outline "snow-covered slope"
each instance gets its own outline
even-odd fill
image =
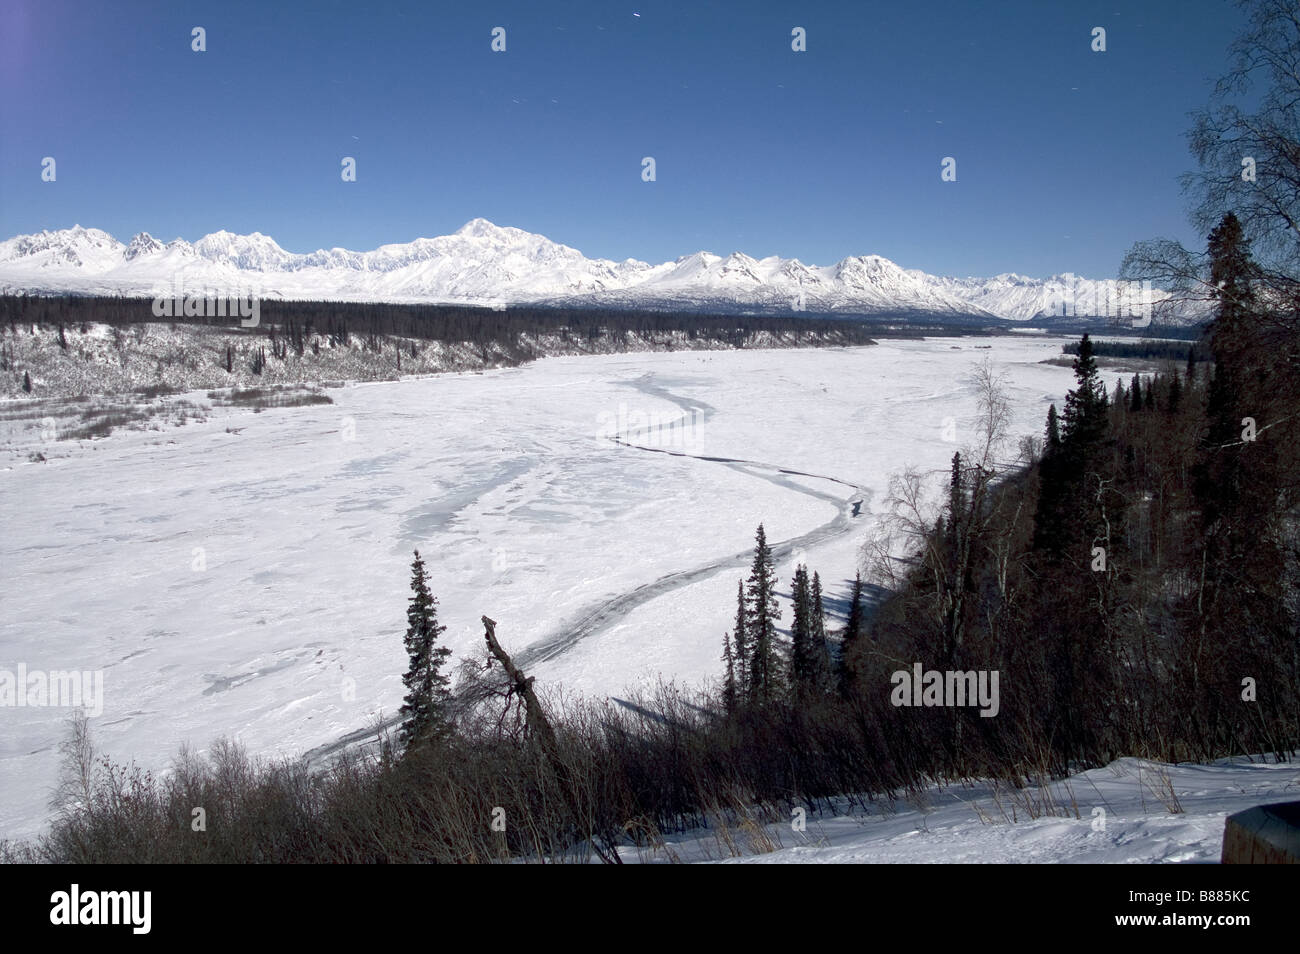
[[[302,254],[288,252],[267,235],[215,232],[192,244],[179,238],[166,244],[143,232],[125,244],[97,229],[74,228],[19,236],[0,243],[0,293],[88,293],[143,296],[171,294],[178,281],[186,294],[252,292],[268,297],[405,302],[451,302],[489,304],[558,303],[622,307],[803,310],[816,313],[879,314],[1024,320],[1066,315],[1110,315],[1114,283],[1064,274],[1040,281],[1008,273],[991,279],[935,277],[918,270],[907,270],[878,255],[852,256],[826,267],[774,256],[757,260],[737,251],[725,257],[702,251],[657,266],[635,260],[592,259],[544,236],[478,219],[471,220],[454,234],[359,252],[338,248]]]
[[[1206,864],[1220,860],[1226,816],[1258,805],[1294,800],[1300,792],[1300,773],[1293,764],[1257,757],[1220,760],[1208,765],[1158,763],[1129,757],[1034,788],[1019,790],[985,780],[949,787],[934,786],[905,801],[882,801],[877,812],[807,817],[803,831],[795,831],[790,819],[734,831],[702,830],[667,837],[663,845],[648,849],[625,848],[623,862],[876,863],[1049,863]]]
[[[1014,320],[1045,319],[1090,315],[1109,316],[1150,316],[1162,323],[1168,322],[1195,323],[1209,318],[1209,305],[1203,302],[1181,302],[1170,308],[1167,293],[1142,283],[1091,279],[1071,273],[1053,275],[1045,279],[1035,279],[1013,273],[1005,273],[989,278],[957,278],[928,276],[918,272],[929,287],[966,301],[994,314]]]

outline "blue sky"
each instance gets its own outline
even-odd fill
[[[1164,234],[1203,246],[1187,225],[1176,176],[1193,167],[1185,139],[1189,111],[1203,105],[1245,18],[1234,5],[1216,0],[774,3],[658,2],[389,3],[95,2],[5,0],[0,28],[0,237],[81,223],[127,239],[138,231],[193,240],[210,231],[263,232],[297,253],[336,246],[359,249],[451,232],[474,216],[539,232],[596,257],[663,261],[698,250],[793,256],[817,265],[868,252],[937,274],[1113,275],[1133,240]],[[340,180],[342,157],[357,159],[357,182]],[[207,29],[207,52],[191,51],[193,26]],[[40,181],[44,156],[57,160],[57,182]],[[1107,30],[1107,52],[1089,49],[1095,25]],[[940,181],[940,162],[957,159],[957,182]],[[795,25],[807,30],[807,52],[790,50]],[[489,49],[495,26],[506,28],[506,52]],[[656,158],[656,182],[641,179],[643,156]]]

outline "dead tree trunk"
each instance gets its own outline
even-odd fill
[[[554,759],[559,755],[555,734],[533,689],[534,677],[528,677],[514,665],[509,655],[500,645],[495,636],[495,621],[483,615],[482,620],[485,627],[485,638],[489,651],[502,665],[511,683],[511,691],[522,699],[525,705],[526,727],[530,736],[536,739],[542,746],[547,755]]]
[[[544,756],[554,772],[563,798],[567,801],[575,822],[584,817],[588,818],[585,836],[600,859],[607,864],[621,864],[614,838],[610,833],[599,833],[593,830],[588,810],[583,808],[583,800],[574,788],[575,781],[561,758],[555,733],[533,689],[534,677],[528,677],[514,663],[495,637],[495,621],[483,615],[481,619],[485,627],[485,640],[491,655],[500,662],[510,683],[510,693],[522,699],[525,707],[525,725],[529,737],[538,743]]]

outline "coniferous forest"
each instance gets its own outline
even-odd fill
[[[517,346],[521,336],[555,334],[590,340],[610,331],[633,334],[680,333],[738,343],[758,332],[808,335],[834,333],[847,344],[869,343],[869,335],[898,329],[890,320],[779,315],[733,315],[578,307],[517,306],[494,308],[467,305],[308,301],[261,299],[257,326],[241,329],[249,337],[284,341],[300,355],[314,337],[334,346],[390,338]],[[94,323],[120,328],[160,322],[147,298],[88,296],[0,295],[0,326],[15,334],[20,326],[68,327]],[[241,331],[238,315],[226,317],[178,314],[164,320],[171,324]],[[908,334],[972,331],[971,324],[949,325],[938,322],[909,323]]]

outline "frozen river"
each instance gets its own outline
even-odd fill
[[[1013,337],[894,342],[856,349],[669,353],[547,359],[527,367],[334,389],[332,405],[266,410],[217,409],[208,421],[159,432],[118,432],[105,440],[57,445],[45,464],[9,459],[0,474],[0,669],[103,671],[103,712],[90,723],[97,743],[113,756],[160,769],[186,741],[199,751],[224,734],[267,756],[306,752],[397,712],[403,693],[405,611],[413,548],[425,555],[449,645],[458,656],[479,649],[482,614],[498,620],[498,637],[544,685],[563,684],[567,693],[613,695],[666,678],[693,684],[718,676],[722,634],[732,623],[736,580],[746,572],[757,523],[778,546],[778,576],[786,590],[796,557],[820,572],[832,604],[848,595],[858,551],[894,473],[909,464],[942,471],[970,434],[976,404],[969,371],[985,354],[1008,375],[1016,433],[1040,433],[1048,402],[1059,402],[1073,381],[1069,369],[1037,363],[1060,352],[1061,338]],[[4,706],[0,711],[0,835],[28,835],[45,821],[67,709]]]

